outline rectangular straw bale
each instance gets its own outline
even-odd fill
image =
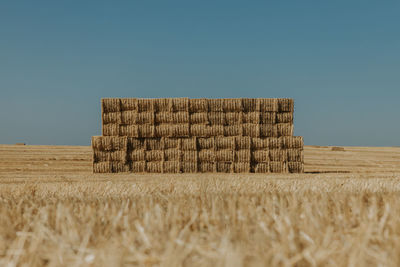
[[[208,102],[209,112],[223,112],[223,99],[208,99]]]
[[[223,136],[224,134],[224,126],[222,125],[211,125],[213,126],[209,126],[209,136]]]
[[[189,98],[172,98],[172,110],[175,112],[180,111],[184,111],[188,112],[189,110]]]
[[[233,162],[235,159],[235,151],[231,149],[224,149],[216,151],[215,152],[215,159],[217,162],[221,161],[226,162],[224,161],[229,161]]]
[[[164,112],[159,112],[155,113],[155,123],[169,123],[173,124],[184,123],[189,123],[189,113],[180,111],[181,112],[166,112],[162,111]]]
[[[293,136],[294,130],[293,124],[289,123],[278,123],[277,125],[276,123],[278,134],[278,136]]]
[[[190,136],[190,125],[185,123],[186,124],[174,124],[169,126],[172,128],[172,136],[175,137],[186,137]]]
[[[263,124],[275,124],[277,122],[276,117],[277,113],[275,112],[260,112],[260,123]]]
[[[257,163],[253,164],[252,169],[253,172],[258,173],[269,173],[270,171],[270,163],[268,162],[260,162],[262,163]]]
[[[174,148],[178,148],[178,144],[180,139],[179,138],[171,137],[168,137],[164,138],[164,148],[167,149]]]
[[[238,98],[234,99],[224,99],[222,100],[223,104],[223,111],[226,112],[238,112],[242,111],[242,99]]]
[[[198,151],[198,160],[201,162],[214,162],[216,157],[215,156],[215,152],[216,151],[207,149],[203,149]]]
[[[154,108],[155,112],[172,112],[173,110],[172,106],[172,102],[171,98],[156,98],[158,99],[154,99]]]
[[[240,112],[229,112],[225,113],[225,124],[228,125],[238,125],[242,123],[242,117]]]
[[[101,101],[102,113],[116,112],[120,112],[121,110],[121,103],[119,98],[102,98]]]
[[[240,149],[235,151],[235,161],[238,162],[250,162],[251,160],[251,150],[249,149]]]
[[[263,137],[265,138],[251,138],[251,148],[254,149],[268,149],[269,147],[269,140],[271,139]]]
[[[203,124],[191,124],[190,127],[190,136],[203,137],[209,137],[210,135],[210,126]]]
[[[208,106],[208,100],[204,98],[200,99],[189,99],[189,111],[192,113],[203,112],[207,112],[209,111]]]
[[[182,162],[181,164],[182,168],[182,172],[185,173],[196,173],[197,171],[197,163],[195,162]]]
[[[169,127],[172,125],[168,124],[160,124],[155,126],[155,136],[159,138],[164,137],[172,137],[173,135],[173,128]]]
[[[269,150],[267,149],[263,150],[252,150],[251,153],[251,161],[254,162],[269,162]]]
[[[105,136],[119,136],[119,124],[115,123],[111,123],[107,124],[103,124],[102,127],[102,135]]]
[[[207,173],[214,172],[214,170],[215,162],[199,162],[198,165],[198,171],[202,173]]]
[[[131,162],[131,172],[136,173],[142,173],[146,171],[146,162],[144,161],[133,161],[135,162]]]
[[[301,162],[289,162],[287,163],[288,167],[288,172],[291,173],[304,173],[304,164]]]
[[[236,136],[235,139],[236,149],[250,149],[251,145],[251,138],[246,136]]]
[[[233,169],[234,173],[249,173],[250,171],[250,163],[248,162],[235,162],[231,163],[233,164]]]
[[[163,150],[149,150],[145,151],[145,160],[148,162],[153,161],[151,162],[158,161],[162,161],[164,156],[163,154],[164,154]]]
[[[191,151],[187,150],[189,151],[181,151],[182,157],[182,161],[185,162],[197,162],[197,151]]]
[[[260,135],[260,124],[246,123],[244,124],[242,124],[242,132],[243,136],[255,137],[259,137]]]
[[[94,150],[93,153],[93,158],[94,162],[116,161],[121,161],[125,162],[127,160],[126,156],[127,152],[125,150],[113,151],[106,151]]]
[[[159,161],[160,162],[146,162],[146,172],[151,173],[162,173],[163,166],[163,162]]]
[[[196,137],[189,137],[187,138],[181,138],[181,149],[185,151],[197,151],[197,144]]]
[[[139,113],[137,111],[129,110],[127,111],[122,111],[121,114],[121,123],[126,124],[136,124],[138,120]]]
[[[260,98],[256,100],[259,103],[260,109],[259,111],[264,112],[277,112],[278,110],[278,102],[276,98]]]
[[[122,98],[120,99],[121,111],[138,111],[138,107],[137,100],[136,98]]]
[[[111,162],[94,162],[93,165],[93,172],[96,173],[112,173],[112,167]]]
[[[208,118],[210,125],[224,125],[225,123],[225,113],[223,112],[214,112],[212,111],[208,113]]]
[[[120,123],[122,122],[121,117],[121,112],[109,112],[107,113],[103,113],[102,116],[102,124],[116,123]]]
[[[128,138],[128,149],[130,150],[145,149],[145,139],[141,138]]]
[[[217,172],[226,173],[230,173],[232,169],[233,165],[232,167],[232,162],[216,162],[216,170]]]
[[[106,136],[93,136],[92,139],[92,148],[95,150],[104,151],[125,150],[127,149],[128,138],[126,137]]]
[[[155,137],[155,126],[150,124],[144,124],[142,125],[137,125],[138,131],[138,137],[147,138],[151,137]]]
[[[257,111],[257,99],[253,98],[243,98],[242,101],[242,108],[243,112],[248,112],[261,111],[258,109]]]
[[[164,161],[163,164],[163,172],[166,173],[180,173],[181,171],[181,163],[178,161]]]
[[[143,111],[145,112],[141,112],[137,113],[135,123],[138,124],[154,124],[155,122],[155,115],[153,111]]]
[[[278,137],[278,129],[276,124],[261,124],[260,127],[260,136],[263,137]]]
[[[277,99],[278,105],[278,111],[281,112],[294,112],[294,101],[293,99],[283,98],[279,98],[281,99]]]
[[[235,141],[234,137],[220,136],[219,137],[215,137],[215,146],[217,150],[222,149],[227,149],[234,150],[235,148]]]
[[[130,172],[131,168],[130,169],[130,164],[122,162],[118,162],[114,161],[115,162],[111,162],[112,172],[115,173],[126,172]]]
[[[223,126],[224,132],[224,136],[229,137],[239,136],[242,135],[242,125],[225,125]]]
[[[267,138],[269,143],[269,148],[272,149],[279,149],[283,147],[282,144],[282,140],[281,138],[273,137],[269,137],[271,138]]]
[[[138,112],[142,113],[143,112],[154,112],[154,107],[155,99],[148,99],[140,98],[138,99],[137,100]]]
[[[303,162],[304,160],[303,150],[301,149],[288,149],[286,150],[287,156],[287,160],[290,162]]]
[[[146,150],[160,150],[164,149],[164,143],[162,139],[160,138],[146,138],[145,142],[146,144]]]
[[[282,144],[283,149],[284,148],[292,148],[303,149],[303,145],[304,145],[303,141],[303,137],[299,136],[286,136],[284,137],[280,137],[280,140]]]
[[[269,162],[270,170],[270,172],[275,173],[283,173],[287,172],[285,168],[285,163],[280,161],[276,162]]]
[[[139,161],[144,161],[145,159],[145,150],[143,149],[136,149],[128,152],[128,160],[132,162]]]
[[[197,138],[197,147],[199,150],[204,149],[209,149],[214,150],[215,144],[215,138],[213,137],[208,137],[204,138]]]
[[[193,124],[208,124],[209,122],[208,116],[208,112],[195,112],[190,114],[190,123]]]
[[[272,161],[287,161],[287,155],[286,150],[280,149],[270,149],[269,152],[269,160]]]
[[[260,112],[255,111],[253,112],[247,112],[243,113],[242,117],[242,121],[243,123],[258,124],[260,121]]]
[[[276,113],[276,122],[279,123],[291,123],[292,125],[293,121],[293,112],[284,112],[280,113]]]
[[[164,152],[164,160],[167,161],[180,161],[181,155],[181,151],[179,149],[175,148],[171,148],[169,149],[165,149]]]
[[[119,134],[120,136],[135,137],[139,137],[139,126],[134,124],[130,125],[122,124],[120,125],[119,126]]]

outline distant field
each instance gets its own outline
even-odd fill
[[[305,146],[305,174],[170,174],[166,175],[148,174],[91,174],[91,147],[65,146],[28,146],[0,145],[0,266],[127,266],[341,266],[400,266],[400,148],[334,147]]]

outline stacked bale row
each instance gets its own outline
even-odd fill
[[[292,99],[198,99],[178,98],[156,99],[102,99],[102,137],[93,137],[92,142],[94,153],[94,172],[150,172],[161,173],[194,172],[230,172],[234,173],[251,172],[265,173],[270,172],[303,172],[303,141],[301,137],[293,137],[293,114],[294,104]]]
[[[121,172],[177,173],[213,172],[238,173],[254,172],[258,173],[303,172],[303,142],[302,137],[269,137],[265,138],[247,137],[199,137],[177,138],[162,137],[157,138],[116,137],[110,136],[94,136],[91,141],[94,152],[94,172],[98,173]]]

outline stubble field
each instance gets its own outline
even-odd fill
[[[180,174],[176,175],[136,174],[91,174],[91,147],[53,146],[24,146],[0,145],[0,266],[227,266],[399,266],[400,260],[400,148],[322,147],[305,146],[305,174]]]

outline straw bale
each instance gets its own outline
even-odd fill
[[[184,111],[180,111],[176,112],[161,112],[155,113],[155,123],[170,123],[174,124],[181,123],[189,123],[189,113]]]
[[[240,149],[236,151],[235,152],[235,156],[236,162],[250,162],[251,160],[251,150],[249,149]]]
[[[260,123],[260,112],[255,111],[253,112],[249,112],[243,113],[242,117],[242,121],[243,123],[258,124]]]
[[[212,125],[214,126],[209,126],[209,136],[224,136],[224,126],[222,125]]]
[[[198,165],[198,171],[202,173],[206,173],[213,172],[215,171],[214,166],[215,168],[215,162],[199,162]]]
[[[171,125],[172,130],[173,128],[172,135],[174,137],[186,137],[190,136],[190,125],[187,123],[183,124],[179,124]]]
[[[166,173],[180,173],[181,171],[181,165],[179,161],[165,161],[161,164],[163,164],[163,172]]]
[[[250,171],[250,163],[248,162],[235,162],[231,163],[233,164],[233,169],[234,173],[249,173]]]
[[[254,162],[268,162],[269,160],[269,150],[267,149],[265,150],[252,150],[251,153],[252,154],[251,161]]]
[[[105,136],[93,136],[92,139],[92,146],[93,150],[106,151],[122,150],[126,150],[127,149],[128,139],[127,137]]]
[[[218,163],[219,161],[226,162],[233,162],[235,159],[235,151],[231,149],[225,149],[221,150],[215,151],[215,159]]]
[[[164,156],[163,151],[164,150],[149,150],[145,151],[145,159],[147,162],[162,161]]]
[[[264,112],[277,112],[278,110],[278,102],[276,98],[260,98],[256,100],[259,103],[260,109],[259,111]]]
[[[131,162],[131,171],[135,173],[142,173],[146,171],[146,162],[144,161],[137,161],[135,162]]]
[[[293,124],[289,123],[278,123],[277,125],[276,123],[278,134],[278,136],[293,136],[294,129]]]
[[[229,149],[234,150],[235,148],[235,139],[234,137],[218,136],[220,137],[215,137],[215,145],[216,149]]]
[[[270,137],[272,138],[267,138],[269,143],[269,148],[272,149],[278,149],[282,148],[282,139],[280,138],[274,137]]]
[[[189,99],[189,111],[192,113],[203,112],[207,112],[209,111],[208,106],[208,100],[204,98],[202,99]]]
[[[280,140],[282,144],[283,149],[284,148],[292,148],[303,149],[303,137],[299,136],[287,136],[283,137],[280,137]]]
[[[145,149],[145,139],[141,138],[128,138],[128,146],[129,150],[144,149]]]
[[[129,111],[122,111],[121,114],[121,120],[120,118],[121,123],[126,124],[136,124],[138,119],[139,113],[137,111],[131,110],[127,110]]]
[[[185,173],[196,173],[197,171],[197,163],[193,162],[182,162],[181,164],[182,168],[182,172]]]
[[[109,123],[111,124],[103,124],[102,127],[102,135],[105,136],[119,136],[119,124],[113,123]]]
[[[238,98],[234,99],[224,99],[222,100],[223,104],[223,111],[226,112],[238,112],[242,111],[242,99]]]
[[[131,168],[130,169],[130,164],[129,164],[122,162],[117,162],[113,161],[115,162],[111,162],[111,166],[112,170],[113,173],[128,172],[130,172]]]
[[[145,142],[146,144],[146,149],[149,150],[160,150],[164,149],[164,144],[165,142],[160,138],[146,138]]]
[[[164,152],[164,160],[167,161],[180,161],[181,155],[181,151],[179,149],[175,148],[171,148],[169,149],[165,149]]]
[[[174,138],[176,137],[169,138],[171,137],[167,137],[165,138],[164,139],[164,148],[167,149],[174,148],[178,148],[178,145],[180,141],[180,138]]]
[[[215,160],[215,152],[216,151],[207,149],[203,149],[198,151],[198,160],[201,162],[214,162]]]
[[[181,151],[182,157],[182,161],[185,162],[197,162],[197,151],[191,151],[187,150],[189,151]]]
[[[136,98],[121,98],[120,101],[121,107],[121,111],[138,111],[138,107],[137,100]]]
[[[143,112],[139,112],[137,113],[135,123],[138,124],[154,124],[155,122],[154,117],[155,119],[155,115],[153,111],[145,111]]]
[[[291,173],[304,173],[304,164],[301,162],[289,162],[287,163],[288,167],[288,172]]]
[[[286,150],[278,149],[270,149],[269,152],[269,159],[270,161],[274,161],[278,162],[279,161],[284,162],[282,161],[287,161],[287,155]]]
[[[245,123],[247,124],[242,124],[242,132],[243,136],[255,137],[259,137],[260,135],[260,128],[261,130],[260,124]]]
[[[214,150],[215,144],[215,138],[213,137],[209,137],[205,138],[197,138],[197,148],[201,150],[202,149],[210,149]]]
[[[128,160],[132,162],[139,161],[144,161],[145,159],[145,150],[143,149],[136,149],[128,152]]]
[[[242,122],[242,117],[240,112],[229,112],[225,113],[225,124],[228,125],[240,125]]]
[[[120,112],[121,110],[121,106],[120,99],[116,98],[102,98],[101,101],[102,113],[116,112]]]
[[[157,112],[171,112],[173,111],[172,106],[172,102],[171,98],[156,98],[158,99],[154,99],[154,110]]]
[[[252,171],[254,171],[256,173],[269,173],[270,171],[270,163],[268,162],[264,162],[260,163],[257,163],[252,166]]]
[[[223,99],[208,99],[208,102],[209,112],[223,112]]]
[[[163,162],[159,161],[160,162],[146,162],[146,167],[145,171],[149,173],[162,173],[163,166]]]
[[[153,125],[148,124],[145,124],[141,125],[137,125],[138,131],[138,137],[142,137],[142,138],[146,137],[146,138],[150,137],[154,137],[155,135],[155,126]]]
[[[177,111],[184,111],[188,112],[189,110],[189,98],[172,98],[172,110],[176,112]]]
[[[158,137],[185,137],[189,136],[190,133],[189,129],[189,124],[161,124],[156,126],[155,127],[155,136]]]
[[[288,149],[286,150],[287,156],[287,160],[290,162],[303,162],[304,160],[303,150],[301,149]]]
[[[251,138],[251,148],[254,149],[268,149],[269,147],[269,142],[270,138],[265,138],[265,137],[263,138]]]
[[[119,134],[120,136],[135,137],[139,137],[139,126],[137,125],[128,125],[122,124],[120,125],[119,126]]]
[[[263,124],[274,124],[278,121],[276,121],[276,117],[277,113],[275,112],[260,112],[260,123]]]
[[[280,162],[269,162],[270,170],[270,172],[275,173],[282,173],[286,172],[285,164],[286,163],[278,161]]]
[[[258,109],[257,111],[257,99],[253,98],[243,98],[242,101],[242,109],[244,112],[248,112],[261,111]]]
[[[146,112],[154,112],[154,107],[155,99],[146,99],[140,98],[138,99],[137,100],[138,111],[139,113]]]
[[[210,126],[202,124],[191,124],[190,127],[190,136],[203,137],[209,137],[210,135]]]
[[[181,138],[181,149],[185,151],[197,151],[197,146],[196,137],[189,137],[187,138]]]
[[[217,172],[226,173],[230,173],[233,167],[232,164],[232,162],[216,162],[216,170]]]
[[[195,112],[190,114],[190,123],[193,124],[207,124],[209,123],[208,116],[208,112]]]
[[[242,126],[240,125],[225,125],[224,127],[223,125],[224,132],[224,136],[228,137],[241,136],[242,134]]]
[[[281,113],[277,113],[276,116],[276,122],[279,123],[293,123],[293,112],[283,112]]]
[[[223,112],[213,112],[213,111],[208,113],[208,118],[210,125],[224,125],[225,123],[225,113]]]
[[[278,129],[276,124],[261,124],[260,127],[260,136],[263,137],[278,137]]]
[[[111,162],[96,162],[94,163],[93,164],[93,172],[96,173],[112,173],[112,167]]]
[[[279,98],[281,99],[277,99],[278,105],[278,111],[281,112],[294,112],[294,101],[293,99],[283,98]]]
[[[173,128],[169,127],[172,125],[168,124],[160,124],[155,126],[155,136],[159,138],[164,137],[172,137],[173,133]]]
[[[114,151],[106,151],[94,150],[93,153],[93,158],[94,162],[116,161],[119,161],[126,162],[127,158],[126,159],[127,154],[126,150]]]
[[[102,124],[117,123],[121,123],[121,113],[119,112],[110,112],[106,113],[103,113],[102,116]]]
[[[246,136],[236,136],[235,139],[236,149],[250,149],[251,145],[251,138]]]

